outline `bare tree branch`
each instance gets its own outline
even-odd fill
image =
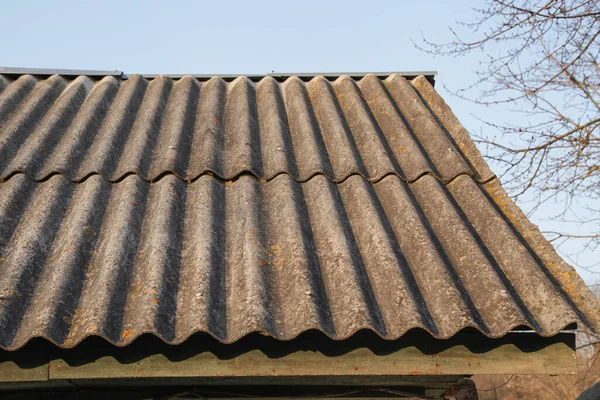
[[[483,6],[474,9],[474,18],[469,21],[458,21],[450,30],[453,39],[446,43],[435,43],[424,38],[417,47],[433,55],[463,56],[476,51],[483,51],[487,58],[476,72],[474,82],[467,87],[451,90],[454,95],[478,104],[493,106],[507,104],[522,117],[515,122],[484,121],[490,130],[478,136],[479,144],[485,146],[486,156],[501,168],[501,178],[514,198],[527,194],[527,199],[533,199],[532,212],[551,199],[565,206],[555,217],[555,221],[565,221],[566,215],[577,214],[577,232],[553,232],[548,238],[558,246],[572,240],[584,243],[587,250],[592,251],[600,245],[600,62],[600,6],[598,0],[486,0]]]

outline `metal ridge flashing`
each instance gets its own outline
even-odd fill
[[[117,76],[122,77],[124,72],[116,70],[112,71],[104,70],[88,70],[66,69],[38,68],[8,67],[0,67],[0,75],[22,75],[27,74],[39,76],[49,76],[53,75],[70,76],[77,76],[84,75],[90,77]]]
[[[317,76],[322,76],[329,80],[334,80],[341,76],[348,76],[356,80],[360,79],[367,75],[374,75],[380,78],[385,78],[396,73],[410,80],[422,75],[433,85],[435,82],[436,71],[376,71],[374,72],[301,72],[297,73],[289,72],[273,72],[265,74],[196,74],[192,73],[180,74],[140,74],[147,79],[153,79],[160,76],[164,76],[174,79],[179,79],[185,76],[191,76],[201,81],[205,81],[215,77],[220,77],[227,81],[231,81],[241,76],[244,76],[255,82],[260,80],[265,77],[269,76],[279,81],[283,81],[290,77],[297,77],[304,81],[308,81]],[[0,75],[21,75],[28,74],[36,76],[47,77],[54,75],[59,75],[67,77],[74,77],[82,75],[93,77],[115,76],[125,80],[131,75],[118,70],[111,71],[107,70],[89,70],[67,69],[41,68],[9,67],[4,67],[0,66]]]
[[[395,74],[400,75],[410,80],[422,75],[426,77],[429,82],[433,85],[435,81],[435,77],[438,73],[435,71],[373,71],[369,72],[301,72],[297,73],[289,72],[273,72],[265,74],[170,74],[141,74],[145,79],[153,79],[161,76],[165,76],[174,79],[179,79],[185,76],[191,76],[201,81],[205,81],[217,76],[227,81],[231,81],[241,76],[247,77],[249,79],[256,82],[265,77],[272,77],[279,81],[283,81],[290,77],[297,77],[304,81],[308,81],[317,76],[321,76],[329,80],[334,80],[342,76],[348,76],[353,79],[357,80],[369,75],[374,75],[379,78],[382,79]]]

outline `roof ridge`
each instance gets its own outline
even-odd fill
[[[374,75],[381,78],[393,75],[399,75],[411,80],[424,75],[428,81],[433,84],[438,71],[366,71],[328,72],[324,71],[318,72],[273,72],[263,74],[259,73],[234,73],[216,74],[194,73],[128,73],[118,70],[101,70],[45,68],[11,67],[6,67],[0,66],[0,74],[5,75],[26,75],[28,74],[43,77],[48,77],[54,75],[58,75],[72,77],[84,75],[91,77],[96,77],[115,76],[125,80],[134,75],[140,75],[145,78],[151,80],[155,78],[163,76],[173,79],[180,79],[184,77],[190,76],[201,81],[208,80],[214,77],[219,77],[225,80],[233,80],[239,77],[246,77],[253,81],[258,81],[263,78],[268,77],[272,77],[277,80],[281,81],[291,77],[297,77],[302,80],[307,81],[315,77],[320,76],[324,77],[329,80],[334,80],[342,76],[348,76],[356,80],[364,77],[368,75]]]

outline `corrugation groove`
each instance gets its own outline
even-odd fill
[[[34,132],[37,125],[43,118],[67,85],[66,81],[62,78],[58,76],[53,76],[35,88],[24,101],[24,105],[3,125],[0,134],[0,168],[4,169],[5,167],[18,151],[25,140]],[[51,115],[46,117],[51,120],[54,116]]]
[[[579,318],[549,279],[539,272],[525,281],[536,265],[517,234],[494,215],[497,211],[472,178],[464,174],[446,187],[429,174],[409,185],[392,174],[373,184],[356,175],[337,185],[321,174],[301,184],[285,173],[266,183],[246,174],[233,182],[224,182],[206,175],[189,184],[170,174],[154,184],[133,175],[113,184],[96,175],[77,185],[58,175],[38,184],[21,174],[0,185],[0,260],[0,298],[0,348],[16,349],[35,336],[42,336],[64,347],[72,347],[89,335],[101,335],[117,345],[124,345],[147,331],[171,343],[179,343],[198,330],[229,343],[255,330],[286,341],[309,329],[318,329],[335,339],[343,339],[362,329],[372,329],[386,339],[397,338],[409,329],[422,328],[443,339],[466,327],[475,327],[491,337],[501,336],[516,326],[527,325],[544,335],[552,335]],[[503,253],[505,244],[510,243],[510,255]],[[509,293],[511,284],[521,302]],[[508,280],[499,279],[498,269],[502,270]],[[552,310],[542,306],[548,300]]]
[[[140,255],[138,251],[141,229],[146,213],[149,185],[134,177],[116,185],[107,185],[110,197],[102,224],[90,228],[90,232],[97,236],[96,244],[91,253],[92,257],[86,268],[82,291],[78,306],[72,315],[70,331],[64,343],[65,346],[72,346],[88,335],[100,335],[115,343],[128,337],[127,332],[123,328],[124,315],[128,310],[127,301],[130,292],[134,292],[135,288],[131,284],[133,265]],[[85,190],[85,183],[80,190]],[[92,180],[99,180],[95,176]]]
[[[162,120],[173,85],[172,81],[164,78],[158,78],[151,81],[145,94],[143,99],[139,116],[135,121],[115,171],[114,176],[118,176],[122,177],[137,170],[142,175],[148,175],[150,171],[150,167],[153,155],[155,151],[161,127]]]
[[[138,228],[136,222],[125,220],[122,224],[133,224],[133,228],[142,229],[136,257],[132,267],[131,281],[124,316],[122,336],[127,336],[126,332],[148,331],[153,332],[168,341],[175,340],[175,329],[178,289],[180,278],[182,242],[186,195],[185,183],[177,179],[168,179],[150,190],[142,226]]]
[[[430,177],[423,177],[415,187],[414,193],[443,248],[473,301],[485,321],[490,321],[492,326],[487,325],[492,331],[521,323],[539,330],[539,326],[530,315],[529,310],[522,307],[522,300],[515,295],[513,286],[499,270],[497,263],[463,215],[461,209],[455,205],[453,197],[448,195],[446,187]],[[496,294],[493,298],[490,293]]]
[[[330,82],[322,78],[315,78],[308,86],[309,93],[321,131],[330,156],[335,176],[346,176],[351,173],[356,172],[367,175],[366,169],[356,143],[336,97]]]
[[[2,76],[0,76],[0,95],[9,84],[9,80]]]
[[[108,77],[97,83],[68,128],[64,132],[61,139],[51,154],[45,153],[49,159],[39,159],[42,164],[34,167],[41,172],[36,176],[46,177],[56,173],[63,174],[68,177],[75,176],[89,149],[92,145],[119,89],[119,82],[113,77]],[[35,175],[26,170],[27,175],[31,177]]]
[[[369,278],[366,273],[364,263],[359,253],[354,233],[351,228],[338,187],[322,176],[317,176],[303,185],[303,191],[306,197],[308,208],[308,212],[315,242],[316,253],[323,272],[323,277],[331,308],[336,334],[343,336],[349,336],[361,327],[370,327],[383,336],[387,336],[387,331],[381,315],[380,306],[376,301]]]
[[[448,135],[451,140],[470,167],[478,174],[478,181],[484,180],[488,180],[494,176],[492,172],[477,148],[469,133],[458,120],[444,100],[436,91],[428,79],[423,76],[420,76],[410,81],[422,102],[427,108],[440,126]]]
[[[347,77],[341,77],[334,84],[340,103],[348,124],[354,135],[355,140],[358,145],[369,176],[380,176],[388,171],[401,172],[397,161],[391,159],[392,153],[382,134],[380,127],[378,126],[355,81]]]
[[[400,113],[403,115],[415,136],[422,145],[427,155],[432,162],[437,173],[444,177],[455,176],[461,173],[472,172],[460,154],[437,123],[413,89],[412,85],[405,79],[398,75],[394,75],[383,81],[387,88],[392,98],[398,107]]]
[[[1,78],[5,85],[0,93],[0,128],[3,128],[4,125],[9,118],[21,104],[21,103],[35,86],[37,83],[36,79],[31,76],[21,76],[19,79],[8,86],[9,82],[8,80]]]
[[[40,336],[46,334],[57,338],[61,343],[65,341],[72,323],[71,318],[76,309],[82,290],[86,270],[89,265],[92,250],[97,240],[97,236],[92,227],[101,226],[110,191],[107,183],[101,180],[95,180],[90,182],[85,191],[81,190],[76,190],[65,214],[42,269],[39,280],[32,295],[32,300],[26,309],[15,341],[25,341],[32,336]]]
[[[71,123],[76,113],[87,96],[89,90],[94,83],[86,77],[79,77],[68,86],[42,120],[39,125],[33,132],[31,136],[27,137],[20,149],[16,157],[12,159],[7,169],[17,171],[27,171],[31,174],[35,175],[42,162],[46,158],[46,154],[51,153],[57,144],[62,134]]]
[[[486,196],[480,185],[474,184],[472,180],[460,178],[448,185],[448,189],[462,210],[473,230],[477,232],[481,242],[485,244],[489,252],[489,256],[497,260],[497,265],[501,270],[506,280],[510,281],[514,293],[522,302],[521,307],[527,310],[534,310],[534,314],[542,316],[539,320],[539,324],[545,324],[556,315],[562,315],[566,318],[581,318],[576,308],[557,284],[544,273],[545,267],[531,250],[524,244],[521,236],[512,229],[506,218]],[[547,328],[541,325],[540,329]],[[537,282],[535,286],[530,283]],[[507,248],[513,249],[507,252]]]
[[[268,76],[256,83],[242,76],[228,83],[217,76],[202,82],[190,76],[175,80],[162,76],[149,82],[138,74],[122,82],[110,76],[96,82],[82,76],[70,81],[57,75],[38,82],[33,76],[25,75],[14,81],[4,80],[5,89],[0,93],[0,180],[22,171],[33,180],[42,181],[59,172],[74,183],[96,173],[114,183],[133,173],[150,182],[169,171],[189,182],[208,172],[228,181],[248,171],[260,179],[270,179],[284,172],[299,181],[305,181],[316,174],[323,174],[335,182],[341,182],[354,173],[374,182],[389,174],[395,174],[410,182],[427,172],[447,182],[461,173],[479,178],[478,173],[467,165],[455,141],[450,140],[428,108],[405,78],[395,74],[384,80],[370,74],[358,82],[347,76],[342,76],[332,82],[322,77],[316,77],[307,83],[296,77],[290,77],[281,83]]]
[[[79,166],[76,176],[85,176],[91,171],[97,171],[105,176],[112,176],[112,171],[116,166],[121,152],[124,147],[126,139],[137,115],[147,84],[145,80],[140,77],[134,77],[123,84],[117,94],[99,128],[90,147],[88,148],[84,158]]]

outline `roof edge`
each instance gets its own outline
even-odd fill
[[[145,79],[153,79],[161,76],[165,76],[174,79],[179,79],[185,76],[191,76],[201,81],[208,80],[214,77],[219,77],[225,80],[233,80],[241,76],[243,76],[253,81],[258,81],[266,77],[271,77],[279,81],[283,81],[291,77],[297,77],[304,81],[308,81],[317,76],[321,76],[329,80],[334,80],[342,76],[347,76],[355,80],[359,80],[368,75],[374,75],[379,78],[383,79],[395,74],[400,75],[409,80],[415,79],[420,76],[424,76],[433,86],[438,71],[373,71],[369,72],[300,72],[296,73],[290,72],[283,72],[281,73],[273,72],[265,74],[176,74],[141,74]]]
[[[83,75],[91,77],[117,76],[122,77],[124,76],[123,72],[116,70],[112,71],[104,70],[89,70],[67,69],[37,68],[15,67],[4,67],[0,66],[0,75],[21,75],[28,74],[38,76],[50,76],[54,75],[69,76],[74,76],[72,77]]]
[[[380,78],[386,78],[391,75],[395,74],[400,75],[409,80],[415,79],[419,76],[423,76],[433,85],[435,82],[435,78],[437,71],[373,71],[371,72],[300,72],[296,73],[290,72],[273,72],[265,74],[196,74],[192,73],[188,74],[140,74],[147,79],[152,79],[162,76],[168,77],[174,79],[179,79],[185,76],[191,76],[201,81],[209,80],[214,77],[220,77],[225,80],[233,80],[240,76],[244,76],[253,81],[258,81],[267,76],[272,77],[277,80],[282,81],[290,77],[297,77],[302,80],[307,81],[317,76],[322,76],[329,80],[334,80],[342,76],[348,76],[353,79],[357,80],[369,75],[374,75]],[[74,77],[82,75],[93,77],[115,76],[124,79],[128,79],[128,76],[134,74],[127,74],[122,71],[65,69],[41,68],[11,67],[4,67],[0,66],[0,75],[21,75],[28,74],[43,77],[48,77],[54,75],[59,75],[69,77]]]

